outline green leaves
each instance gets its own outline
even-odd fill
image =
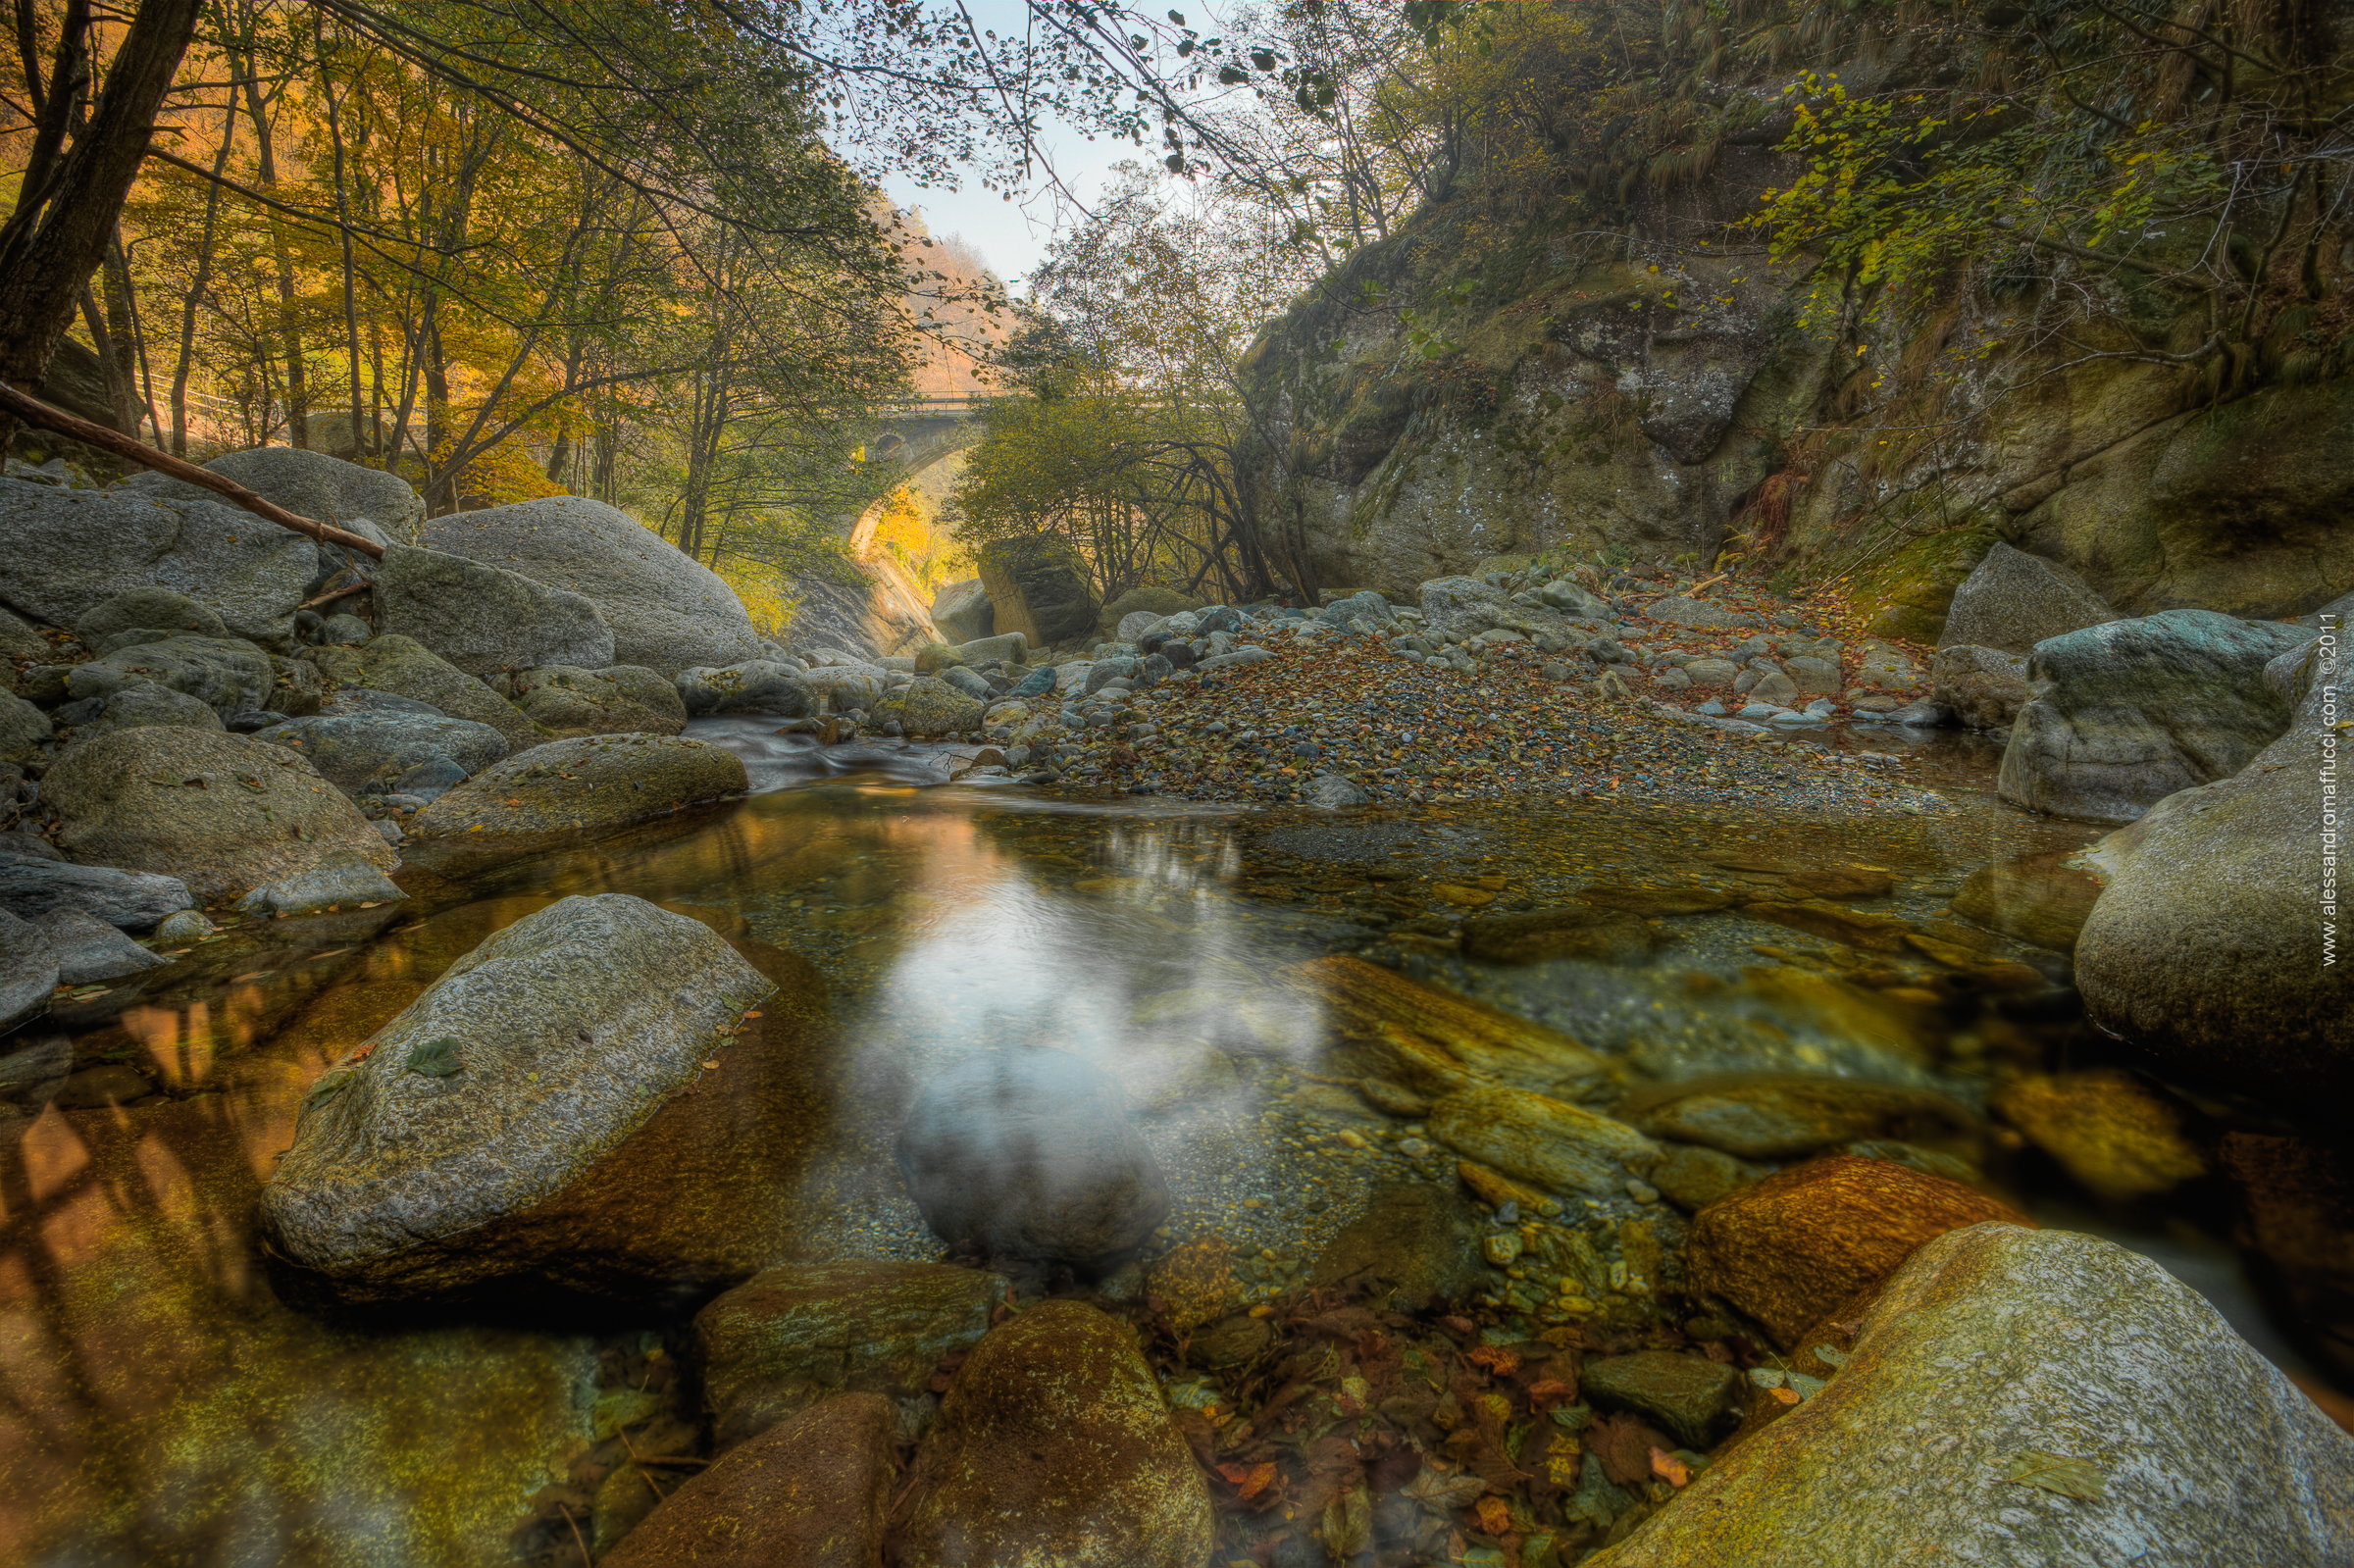
[[[2080,1501],[2100,1501],[2105,1497],[2104,1479],[2095,1461],[2088,1458],[2051,1454],[2030,1450],[2017,1456],[2003,1477],[2005,1482],[2031,1487]]]
[[[461,1041],[444,1036],[411,1047],[405,1066],[407,1071],[420,1076],[438,1078],[453,1076],[462,1070]]]

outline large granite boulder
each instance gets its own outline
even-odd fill
[[[689,718],[742,713],[793,719],[814,715],[818,706],[817,695],[800,671],[773,661],[754,660],[724,668],[691,668],[679,674],[676,689]]]
[[[2341,1097],[2354,1084],[2354,991],[2337,906],[2321,898],[2325,886],[2345,887],[2344,808],[2321,790],[2325,768],[2345,766],[2347,706],[2341,634],[2337,645],[2291,650],[2267,669],[2274,696],[2293,705],[2293,727],[2233,777],[2166,797],[2130,826],[2110,835],[2087,856],[2108,878],[2077,938],[2075,979],[2094,1021],[2185,1071],[2241,1091],[2257,1087],[2284,1096]],[[2333,848],[2339,857],[2335,884],[2323,881],[2323,856]],[[2325,962],[2334,939],[2337,962]]]
[[[431,769],[435,779],[446,778],[446,770],[433,768],[434,763],[451,763],[468,778],[509,755],[507,739],[489,726],[435,715],[384,710],[371,712],[296,719],[253,733],[253,738],[293,750],[310,760],[323,776],[349,796],[420,792],[404,786],[404,777],[419,769]]]
[[[124,931],[147,932],[179,911],[193,909],[197,902],[184,882],[174,876],[118,870],[110,867],[78,865],[42,855],[0,853],[0,909],[29,921],[60,909],[82,910]]]
[[[931,1080],[911,1104],[897,1141],[897,1160],[908,1190],[934,1231],[951,1243],[969,1244],[986,1257],[1064,1263],[1091,1269],[1108,1266],[1143,1243],[1169,1211],[1169,1189],[1156,1161],[1130,1118],[1119,1085],[1096,1068],[1062,1051],[1035,1049],[975,1056]]]
[[[389,546],[375,576],[374,597],[384,632],[410,637],[462,671],[482,678],[550,664],[598,669],[616,663],[614,635],[595,605],[585,597],[452,552]]]
[[[917,1453],[901,1534],[901,1568],[959,1568],[1078,1565],[1129,1568],[1202,1568],[1215,1541],[1209,1493],[1193,1454],[1173,1424],[1158,1385],[1125,1324],[1078,1301],[1049,1299],[983,1338],[944,1399],[936,1429]]]
[[[557,736],[619,733],[676,734],[684,726],[688,713],[677,685],[645,667],[618,666],[597,672],[558,665],[520,672],[504,683],[525,716]]]
[[[2035,647],[2027,672],[2035,693],[2019,712],[2001,766],[1998,789],[2004,798],[2032,809],[2094,822],[2128,823],[2169,794],[2235,775],[2289,727],[2290,705],[2263,680],[2268,662],[2316,638],[2314,630],[2281,623],[2247,622],[2207,610],[2173,610],[2143,619],[2117,621],[2048,639]]]
[[[73,627],[85,613],[135,588],[157,585],[183,593],[215,612],[231,635],[277,647],[292,639],[294,612],[317,574],[319,554],[313,541],[213,498],[165,499],[133,489],[73,490],[0,478],[0,600],[21,613],[51,625]]]
[[[2028,660],[2025,656],[1974,645],[1952,644],[1939,648],[1931,664],[1931,699],[1951,713],[1958,724],[1971,729],[1995,729],[2011,725],[2033,692],[2027,677]]]
[[[860,1260],[839,1263],[786,1265],[763,1272],[713,1300],[694,1318],[693,1343],[714,1434],[722,1447],[747,1439],[832,1394],[851,1391],[897,1395],[919,1394],[945,1356],[968,1349],[990,1329],[992,1314],[1011,1288],[1004,1276],[950,1265],[908,1261]]]
[[[878,1568],[882,1562],[891,1494],[897,1473],[893,1460],[898,1422],[890,1401],[875,1394],[838,1395],[733,1450],[680,1487],[598,1562],[605,1568]]]
[[[982,549],[980,563],[981,579],[993,603],[995,632],[1022,632],[1032,648],[1044,648],[1096,632],[1100,608],[1083,560],[1061,539],[1042,535],[994,543]]]
[[[511,748],[524,748],[549,737],[544,729],[480,680],[439,657],[412,637],[387,632],[357,648],[326,647],[306,649],[302,657],[342,687],[362,687],[415,700],[450,717],[489,725],[507,737]]]
[[[505,759],[431,802],[408,827],[421,840],[610,832],[746,791],[750,784],[742,762],[732,752],[685,736],[593,735],[551,741]]]
[[[59,907],[36,917],[33,922],[47,938],[56,959],[58,984],[78,985],[114,980],[166,964],[168,960],[131,940],[117,926],[77,907]]]
[[[994,604],[985,585],[977,579],[946,585],[937,592],[930,611],[932,621],[944,638],[953,644],[993,635],[996,632]]]
[[[1958,646],[1983,647],[2024,656],[2045,640],[2120,619],[2117,613],[2071,569],[1997,541],[1955,592],[1938,642],[1940,649]]]
[[[394,852],[346,796],[328,783],[305,757],[249,736],[172,727],[146,727],[112,733],[73,748],[50,770],[43,783],[42,801],[58,814],[54,843],[76,862],[179,877],[199,901],[233,899],[254,886],[311,869],[338,850],[351,850],[383,870],[395,865]]]
[[[319,452],[288,447],[264,447],[225,454],[202,465],[294,514],[347,530],[354,521],[373,523],[398,539],[408,540],[424,518],[426,506],[416,490],[397,475],[348,462]],[[215,492],[150,471],[133,477],[126,486],[160,499],[182,501],[215,500]]]
[[[176,636],[127,647],[75,667],[66,680],[70,699],[107,698],[135,683],[146,683],[195,698],[220,716],[266,707],[274,689],[275,673],[269,656],[250,642],[227,638]]]
[[[720,578],[622,511],[594,500],[563,495],[443,517],[427,524],[422,537],[435,549],[521,575],[548,587],[584,597],[594,605],[613,634],[612,650],[598,659],[547,657],[526,663],[566,663],[590,669],[622,664],[649,668],[671,679],[691,667],[723,667],[761,657],[761,641],[740,600]]]
[[[920,677],[872,710],[880,718],[897,717],[909,735],[934,736],[965,732],[980,728],[986,709],[984,703],[936,677]]]
[[[136,587],[95,606],[77,619],[72,629],[76,636],[88,648],[101,652],[110,637],[131,631],[146,631],[220,639],[230,634],[226,624],[210,609],[187,594],[161,586]]]
[[[569,897],[497,933],[460,960],[404,1011],[327,1073],[307,1095],[292,1144],[262,1192],[260,1219],[266,1246],[350,1301],[464,1294],[505,1280],[544,1280],[588,1295],[646,1301],[742,1279],[768,1260],[781,1241],[747,1212],[739,1186],[764,1184],[758,1139],[734,1152],[716,1139],[734,1128],[725,1094],[690,1094],[730,1034],[774,986],[706,926],[625,894]]]
[[[2087,1235],[1980,1224],[1931,1240],[1885,1286],[1828,1385],[1733,1447],[1625,1542],[1585,1560],[1591,1568],[1694,1568],[1785,1563],[1863,1568],[1900,1563],[2134,1564],[2138,1568],[2207,1568],[2218,1563],[2344,1565],[2354,1537],[2354,1442],[2236,1334],[2202,1297],[2153,1261]]]

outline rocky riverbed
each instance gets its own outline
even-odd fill
[[[2340,1562],[2354,1527],[2343,1255],[2354,1218],[2340,1135],[2278,1088],[2333,1083],[2327,991],[2267,946],[2266,1037],[2229,1037],[2207,944],[2169,963],[2164,887],[2260,907],[2279,883],[2276,775],[2328,726],[2320,632],[2173,613],[2127,624],[2011,560],[1957,597],[1958,653],[1870,642],[1820,605],[1728,582],[1534,565],[1424,584],[1419,601],[1156,610],[1051,650],[1006,635],[896,657],[763,643],[708,573],[637,553],[629,520],[572,499],[425,523],[393,505],[382,572],[332,623],[296,607],[359,569],[179,501],[7,482],[14,809],[0,853],[5,1212],[0,1541],[24,1560],[649,1564],[711,1560],[861,1564],[1872,1563],[1937,1553],[2000,1562]],[[2011,804],[2047,787],[2162,802],[2124,834]],[[176,584],[73,564],[94,507]],[[2180,849],[2210,810],[2236,835],[2229,867]],[[2147,1019],[2152,965],[2189,1001]],[[304,484],[373,485],[291,453]]]

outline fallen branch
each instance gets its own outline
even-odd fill
[[[297,610],[315,609],[352,595],[370,590],[373,586],[373,580],[365,579],[357,582],[326,591],[298,605]]]
[[[0,408],[26,424],[56,431],[171,477],[212,491],[280,527],[382,560],[384,547],[363,536],[284,510],[221,475],[171,456],[113,430],[57,410],[5,382],[0,382]]]

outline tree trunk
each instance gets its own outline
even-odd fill
[[[204,224],[188,291],[183,298],[171,402],[173,421],[170,449],[175,457],[186,455],[187,413],[186,390],[193,363],[193,344],[198,309],[210,284],[222,192],[221,177],[231,155],[237,115],[233,92],[224,117],[222,139],[213,166],[214,180],[208,185]],[[232,70],[238,57],[231,54]]]
[[[121,209],[145,156],[157,111],[192,36],[202,0],[140,0],[107,72],[105,84],[68,151],[37,172],[28,164],[15,212],[0,229],[0,380],[37,385],[46,374],[57,341],[69,325],[80,290],[114,236]],[[4,451],[19,425],[16,416],[0,411],[0,451]],[[61,42],[60,55],[80,43],[71,36]],[[50,108],[65,94],[52,90]],[[53,74],[51,89],[65,86]]]

